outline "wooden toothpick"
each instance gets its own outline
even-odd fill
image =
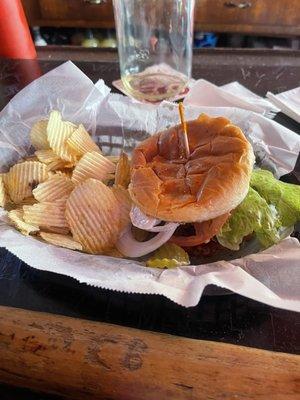
[[[187,125],[184,116],[184,110],[183,103],[181,102],[179,102],[179,111],[181,123],[183,131],[184,143],[185,146],[186,158],[188,158],[190,154],[187,132]]]

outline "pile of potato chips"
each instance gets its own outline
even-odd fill
[[[26,235],[37,235],[42,239],[54,245],[95,254],[106,254],[122,256],[113,248],[121,232],[130,221],[129,213],[131,206],[131,200],[127,189],[130,179],[130,166],[128,158],[124,153],[118,158],[105,157],[82,125],[77,126],[70,122],[63,120],[61,114],[57,111],[51,111],[48,120],[38,121],[32,128],[30,134],[31,142],[36,151],[33,156],[28,157],[11,167],[7,173],[0,175],[0,205],[8,211],[8,216],[12,224],[22,233]]]

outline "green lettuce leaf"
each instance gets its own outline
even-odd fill
[[[266,200],[269,205],[275,206],[279,217],[280,225],[283,227],[293,226],[296,222],[300,220],[300,186],[286,183],[280,181],[275,178],[272,173],[266,170],[257,169],[253,171],[251,178],[250,185],[255,190]]]
[[[217,236],[219,243],[228,248],[234,250],[238,250],[239,246],[242,242],[244,237],[250,234],[255,233],[263,247],[268,247],[274,244],[292,232],[292,228],[300,218],[300,186],[282,182],[276,179],[271,172],[264,170],[258,169],[253,171],[251,178],[249,191],[246,197],[243,201],[232,213],[230,217]]]
[[[217,239],[221,245],[232,250],[238,250],[243,238],[255,232],[259,240],[264,247],[270,246],[279,241],[280,237],[278,233],[279,222],[277,213],[274,207],[270,207],[266,200],[259,195],[255,190],[250,187],[247,196],[243,201],[232,213],[228,220],[222,228],[217,236]]]

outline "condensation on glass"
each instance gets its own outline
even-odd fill
[[[113,0],[117,33],[121,76],[127,91],[134,97],[141,100],[158,101],[171,98],[185,90],[191,74],[192,58],[193,23],[194,0]]]

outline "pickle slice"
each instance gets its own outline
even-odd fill
[[[190,263],[189,257],[187,253],[182,248],[175,244],[172,243],[168,243],[163,245],[153,253],[153,254],[146,262],[146,266],[154,268],[172,268],[180,266],[189,265]]]

